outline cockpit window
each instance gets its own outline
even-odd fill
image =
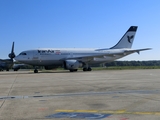
[[[25,53],[21,53],[18,55],[28,55]]]

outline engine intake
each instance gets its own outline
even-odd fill
[[[81,68],[83,64],[80,62],[76,60],[66,60],[64,63],[64,67],[65,69],[74,70],[79,68],[80,66]]]

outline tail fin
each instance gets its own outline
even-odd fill
[[[111,49],[116,49],[127,48],[131,48],[133,43],[134,39],[138,26],[131,26],[127,31],[116,45],[110,48]]]

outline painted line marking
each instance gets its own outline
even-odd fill
[[[90,120],[95,119],[93,120],[97,119],[95,120],[101,120],[110,116],[111,116],[111,114],[107,114],[93,113],[89,113],[75,112],[60,112],[46,116],[45,117],[50,119],[55,118],[72,118],[85,119]]]
[[[79,112],[88,113],[97,113],[97,110],[78,110],[75,112]]]
[[[76,110],[54,110],[57,112],[74,112]]]
[[[128,114],[143,115],[160,115],[160,112],[145,112],[143,111],[131,112],[124,110],[117,110],[113,111],[109,110],[55,110],[55,112],[66,112],[71,113],[69,112],[81,113],[79,112],[86,113],[100,113],[105,114],[103,113],[108,114]]]

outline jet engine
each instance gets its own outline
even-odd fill
[[[83,66],[84,65],[80,62],[76,60],[66,60],[64,63],[64,68],[70,70],[77,70],[78,68]]]

